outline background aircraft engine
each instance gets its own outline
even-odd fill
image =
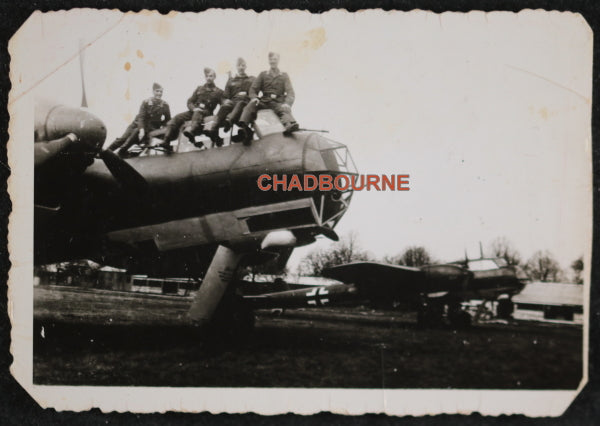
[[[430,265],[421,267],[421,269],[424,273],[424,277],[427,288],[426,290],[430,292],[443,291],[457,291],[464,290],[467,288],[469,281],[473,275],[470,271],[466,270],[462,267],[457,265]]]

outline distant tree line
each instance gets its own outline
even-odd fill
[[[537,250],[525,263],[519,253],[508,239],[504,237],[498,237],[490,244],[488,253],[489,257],[496,257],[503,258],[510,265],[517,265],[522,267],[532,280],[544,282],[558,282],[570,280],[572,283],[583,284],[582,274],[584,266],[582,255],[570,264],[572,271],[570,279],[550,252],[546,250]],[[300,275],[319,276],[325,268],[347,263],[359,261],[378,261],[360,247],[356,233],[350,233],[328,248],[312,251],[301,260],[298,270]],[[400,253],[393,256],[386,255],[380,261],[386,263],[406,266],[417,267],[428,264],[439,263],[424,246],[409,246]]]

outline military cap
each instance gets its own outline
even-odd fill
[[[206,76],[211,73],[211,72],[216,74],[214,70],[208,67],[205,67],[204,70],[204,75]]]
[[[163,89],[163,87],[159,84],[155,82],[152,86],[152,90]]]

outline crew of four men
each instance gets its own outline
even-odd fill
[[[205,84],[197,87],[187,102],[188,111],[180,113],[171,118],[168,104],[161,99],[163,88],[154,82],[153,88],[154,96],[144,101],[136,118],[121,137],[115,140],[109,147],[112,151],[120,148],[119,153],[124,155],[133,144],[146,142],[150,133],[165,126],[162,147],[169,152],[171,148],[170,141],[177,138],[180,129],[184,123],[190,122],[182,131],[190,141],[194,142],[196,136],[203,133],[209,136],[216,146],[223,146],[223,140],[219,136],[219,129],[230,130],[235,123],[239,128],[238,139],[250,144],[252,137],[252,132],[248,126],[256,119],[256,112],[261,109],[272,109],[279,117],[285,129],[284,134],[289,134],[300,129],[291,113],[291,108],[295,97],[289,76],[278,69],[279,54],[270,52],[269,57],[270,70],[261,72],[257,78],[246,75],[246,61],[240,57],[236,62],[237,75],[229,78],[224,91],[217,87],[214,82],[216,75],[215,71],[209,68],[204,68]],[[206,117],[213,116],[215,109],[221,105],[214,120],[205,123]]]

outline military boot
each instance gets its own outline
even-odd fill
[[[199,121],[194,121],[187,126],[186,126],[184,130],[183,129],[183,134],[193,143],[195,139],[195,136],[201,133],[202,129],[202,123]]]
[[[163,138],[163,142],[156,146],[163,148],[167,153],[168,153],[172,152],[172,148],[170,142],[172,140],[176,137],[177,130],[172,126],[167,126],[165,130],[165,133]]]
[[[294,122],[295,123],[290,123],[286,125],[283,134],[287,136],[291,135],[292,133],[297,131],[299,130],[299,126],[298,124]]]
[[[220,147],[223,146],[223,137],[222,139],[219,135],[218,129],[216,130],[214,130],[209,133],[209,137],[216,147]]]

